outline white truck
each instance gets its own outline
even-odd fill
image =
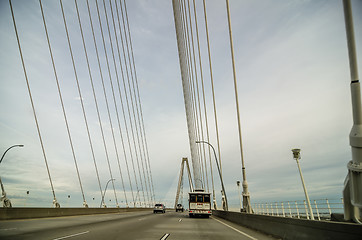
[[[211,193],[203,192],[203,190],[197,190],[194,192],[189,192],[189,216],[192,217],[199,216],[208,218],[211,214],[212,213],[211,208],[211,199],[210,197]]]

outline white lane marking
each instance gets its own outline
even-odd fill
[[[59,240],[69,238],[76,236],[77,236],[89,233],[89,231],[85,231],[87,232],[83,232],[70,235],[54,239],[52,240]]]
[[[217,219],[213,218],[211,219],[213,219],[232,229],[249,238],[254,240],[258,240],[258,239],[251,236],[231,226]]]
[[[170,234],[166,233],[160,240],[166,240]]]
[[[147,218],[141,218],[139,219],[137,220],[139,221],[141,221]]]
[[[183,221],[181,220],[183,219],[179,219],[179,222]]]
[[[18,228],[9,228],[7,229],[0,229],[0,231],[7,231],[12,230],[16,230]]]

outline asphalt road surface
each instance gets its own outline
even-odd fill
[[[152,212],[141,212],[110,214],[80,216],[49,218],[44,218],[25,220],[12,220],[0,221],[0,239],[39,239],[56,240],[67,239],[71,240],[88,239],[102,240],[115,239],[160,239],[164,240],[199,239],[213,239],[217,240],[226,239],[230,240],[233,239],[276,239],[259,232],[243,227],[213,216],[209,218],[189,218],[187,213],[177,213],[171,210],[164,213],[153,214]]]

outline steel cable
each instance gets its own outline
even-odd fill
[[[214,115],[215,127],[217,142],[218,154],[219,160],[220,172],[222,173],[221,154],[220,147],[219,134],[217,116],[216,104],[215,93],[214,85],[213,74],[211,58],[211,54],[209,36],[208,26],[207,17],[205,0],[203,0],[204,17],[205,21],[205,28],[207,40],[208,56],[210,73],[210,77],[212,92],[213,105]]]
[[[40,143],[46,167],[48,176],[50,183],[53,196],[53,206],[59,209],[60,205],[57,201],[53,184],[51,177],[50,171],[46,155],[44,145],[41,134],[38,119],[36,114],[35,107],[30,87],[29,79],[28,78],[24,60],[20,41],[16,24],[13,8],[11,0],[9,0],[9,1],[11,12],[14,28],[16,36],[18,47],[21,60],[24,74],[27,86],[27,88],[32,108],[33,115],[35,120],[37,131]]]
[[[193,0],[194,12],[195,23],[197,40],[198,50],[200,70],[201,83],[202,87],[202,92],[203,98],[205,122],[207,141],[210,142],[209,133],[208,120],[207,116],[207,112],[205,96],[204,82],[202,66],[201,53],[200,46],[199,33],[197,20],[196,11],[196,7],[195,0]],[[212,177],[211,156],[211,151],[209,146],[208,148],[208,152],[210,167],[211,175],[211,179]],[[207,187],[209,193],[209,182],[207,179]],[[206,154],[205,157],[205,169],[207,169],[206,164]]]
[[[143,142],[142,140],[142,145],[140,140],[141,130],[138,125],[140,124],[139,113],[138,107],[137,104],[135,88],[134,83],[134,78],[132,69],[130,56],[128,44],[128,39],[126,34],[127,32],[125,27],[125,23],[124,16],[122,9],[122,3],[121,6],[121,11],[123,26],[125,38],[124,36],[127,53],[128,61],[130,76],[131,74],[131,78],[128,78],[128,85],[130,96],[132,108],[133,115],[135,123],[134,123],[138,146],[139,146],[139,152],[140,160],[144,177],[144,181],[146,190],[147,197],[149,198],[148,192],[148,188],[145,174],[145,170],[143,162],[143,154],[141,146],[144,148]],[[125,58],[125,65],[127,61]],[[139,165],[139,162],[136,163]],[[132,92],[133,89],[133,94]]]
[[[139,114],[138,116],[139,120],[141,140],[143,144],[143,149],[145,160],[146,171],[148,171],[147,175],[151,198],[154,202],[154,194],[152,176],[150,165],[149,153],[147,144],[146,135],[143,116],[141,101],[140,96],[140,91],[139,91],[137,75],[134,57],[130,29],[126,4],[125,0],[124,1],[124,7],[125,17],[127,24],[127,31],[125,31],[125,36],[127,32],[128,34],[129,44],[131,56],[132,61],[129,62],[133,67],[136,90],[135,94],[138,100]],[[123,14],[122,4],[120,4],[121,6],[121,11]],[[124,18],[122,14],[122,18],[124,21]],[[127,51],[128,49],[128,44],[127,46]],[[137,100],[136,103],[137,105]]]
[[[109,42],[113,60],[115,75],[116,73],[116,79],[118,82],[118,73],[116,63],[116,59],[114,56],[113,46],[110,28],[109,27],[106,5],[105,1],[103,0],[104,12],[106,19],[106,23],[108,32]],[[124,147],[121,127],[121,123],[119,119],[118,109],[116,99],[116,97],[114,93],[114,89],[110,73],[109,65],[107,65],[108,67],[109,79],[111,87],[113,99],[114,107],[116,114],[118,125],[119,130],[121,138],[122,146]],[[121,166],[118,155],[118,151],[116,150],[117,161],[120,175],[121,175],[122,185],[125,199],[127,207],[128,207],[128,203],[127,199],[126,190],[124,186],[123,175],[121,170]]]
[[[195,83],[195,79],[197,79],[197,71],[195,62],[193,60],[192,55],[193,57],[192,51],[193,41],[192,37],[190,40],[190,35],[192,35],[192,27],[191,23],[187,20],[191,18],[190,17],[187,13],[187,8],[186,1],[184,0],[184,17],[186,29],[186,43],[187,43],[189,63],[191,75],[190,82],[191,82],[190,86],[192,95],[191,99],[192,99],[193,108],[194,112],[194,116],[193,116],[195,124],[195,131],[196,139],[200,139],[200,125],[198,115],[197,99]],[[202,163],[202,145],[201,147],[200,145],[196,147],[198,155],[197,159],[200,170],[201,170],[201,174],[202,188],[204,188],[205,178],[205,174],[204,169]]]
[[[191,79],[193,75],[192,66],[190,63],[189,52],[189,47],[186,29],[186,23],[183,9],[185,8],[180,0],[179,7],[179,17],[181,22],[182,34],[182,39],[183,43],[181,46],[184,48],[182,49],[183,55],[183,59],[182,59],[186,66],[186,73],[185,80],[182,81],[187,83],[186,97],[186,101],[189,107],[189,113],[188,111],[189,118],[191,123],[189,127],[189,134],[191,135],[192,139],[190,143],[191,152],[193,156],[192,157],[193,161],[199,162],[199,153],[198,149],[195,144],[195,141],[197,137],[197,133],[195,129],[196,124],[195,119],[195,112],[194,108],[195,108],[193,99]],[[200,168],[193,164],[194,168],[195,188],[196,188],[196,175],[198,178],[203,177],[200,174]],[[203,184],[202,180],[198,179],[199,181],[201,180],[201,185]]]
[[[121,95],[121,89],[120,84],[121,83],[117,82],[118,85],[118,89],[120,97],[122,104],[122,108],[123,116],[125,124],[126,132],[130,154],[131,161],[136,184],[137,194],[139,198],[139,189],[137,177],[135,164],[134,163],[133,152],[127,124],[126,118],[126,114],[123,106],[123,101]],[[124,88],[123,87],[124,90],[127,108],[129,113],[130,113],[128,98],[125,82],[123,67],[122,66],[118,42],[118,39],[117,41],[117,46],[118,54],[120,65],[122,76],[122,81]],[[133,138],[134,138],[132,122],[131,116],[132,115],[128,114],[131,129]],[[116,11],[118,20],[118,24],[120,27],[118,12],[117,10],[118,8],[116,4]],[[135,149],[136,156],[137,154],[136,145],[134,141],[133,140]],[[135,206],[136,202],[134,199],[134,204]],[[122,46],[123,48],[123,43],[121,40]],[[128,76],[128,72],[126,71],[127,76]],[[120,33],[120,35],[122,39],[122,35]]]
[[[85,124],[87,129],[88,138],[91,150],[92,157],[94,164],[97,178],[100,191],[102,198],[103,193],[100,180],[99,173],[96,161],[93,145],[91,138],[91,137],[88,124],[86,118],[85,111],[83,110],[85,112],[83,112],[85,120]],[[80,30],[83,46],[84,51],[86,59],[88,70],[89,76],[91,80],[92,78],[92,76],[89,62],[88,55],[86,47],[85,42],[83,31],[80,17],[78,7],[77,1],[75,0],[75,4]],[[96,102],[97,109],[98,111],[98,105]],[[82,101],[82,98],[80,94],[80,98]],[[82,107],[83,108],[84,110],[84,107]],[[83,102],[82,105],[83,106]]]
[[[126,98],[128,114],[130,123],[131,131],[134,147],[136,157],[136,161],[138,168],[139,178],[141,186],[141,190],[145,201],[145,198],[146,200],[144,193],[142,176],[140,168],[138,153],[136,141],[135,132],[136,131],[137,138],[138,142],[139,150],[141,152],[139,141],[139,138],[137,128],[134,106],[132,95],[132,93],[129,74],[128,72],[127,63],[126,51],[125,50],[123,37],[121,33],[120,23],[119,23],[121,42],[123,53],[124,58],[125,70],[127,78],[127,82],[129,93],[127,93],[127,89],[125,81],[123,81],[124,90]],[[128,95],[129,94],[131,101],[131,109],[130,107]],[[134,120],[134,124],[132,124],[132,115]],[[117,12],[118,16],[118,21],[120,22],[119,18],[119,14]],[[136,129],[135,131],[133,127],[133,125]]]
[[[119,77],[117,80],[118,91],[120,99],[124,122],[127,136],[131,159],[132,157],[132,149],[131,149],[129,136],[128,129],[125,112],[123,100],[121,92]],[[120,53],[117,35],[116,26],[114,19],[113,9],[112,7],[111,0],[110,1],[110,7],[113,24],[114,34],[115,36],[119,62],[121,75],[124,82],[124,75],[122,63]],[[133,190],[132,183],[129,170],[129,167],[126,154],[125,149],[123,138],[121,133],[122,143],[124,151],[126,166],[131,189],[134,206],[135,206],[135,200]],[[116,13],[117,11],[117,5],[116,7]]]
[[[95,50],[97,59],[100,76],[103,88],[103,91],[105,98],[107,109],[109,110],[107,97],[106,94],[104,85],[103,74],[102,72],[100,60],[97,46],[96,41],[93,23],[92,22],[91,14],[89,5],[89,1],[87,0],[86,2],[87,4],[88,14],[90,22]],[[91,77],[91,82],[93,94],[94,97],[96,102],[97,114],[101,132],[103,144],[106,156],[106,158],[110,175],[111,179],[113,179],[113,176],[110,164],[109,158],[108,151],[105,139],[104,132],[101,121],[98,104],[97,104],[94,86],[92,78]],[[117,205],[118,205],[118,202],[116,193],[114,185],[114,181],[112,181],[112,185]],[[103,203],[105,207],[105,205],[104,200],[103,198]]]
[[[40,7],[46,36],[47,41],[50,55],[54,74],[56,82],[59,97],[62,109],[62,111],[67,131],[68,138],[70,145],[74,162],[78,179],[83,199],[83,206],[88,207],[86,201],[82,184],[80,176],[79,169],[76,157],[72,139],[70,131],[69,123],[68,122],[64,104],[60,86],[58,77],[56,69],[53,55],[51,46],[48,32],[45,18],[43,9],[42,2],[43,1],[39,0]],[[68,39],[68,43],[69,42],[69,38],[66,25],[63,8],[62,1],[60,0],[61,8],[65,27]],[[70,45],[69,46],[73,63],[73,67],[75,67],[74,65],[74,61],[71,50]],[[76,72],[74,68],[75,74],[76,76]]]
[[[201,134],[201,138],[203,141],[204,137],[204,132],[202,115],[202,111],[200,101],[200,94],[198,81],[197,72],[196,54],[195,53],[194,41],[192,23],[191,13],[190,0],[188,0],[188,8],[190,24],[190,28],[192,45],[193,60],[194,64],[195,72],[195,80],[196,86],[197,100],[199,112],[200,126],[199,130]],[[201,160],[200,158],[202,168],[204,172],[205,176],[205,180],[208,190],[209,188],[206,161],[205,145],[203,143],[200,150],[201,152]],[[196,22],[195,23],[196,29],[195,31],[197,31],[197,22]],[[201,64],[199,70],[202,74]],[[198,33],[196,32],[197,34],[197,41],[198,39]],[[196,15],[196,11],[194,8],[195,13]],[[200,53],[200,49],[198,48],[199,49],[199,53]],[[199,48],[199,43],[198,46]]]

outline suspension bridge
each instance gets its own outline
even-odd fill
[[[272,201],[269,195],[253,197],[258,181],[251,178],[251,191],[247,179],[247,169],[249,153],[245,153],[245,131],[242,115],[244,105],[240,100],[240,78],[237,74],[240,62],[247,65],[248,60],[239,60],[235,50],[240,43],[234,41],[232,26],[237,3],[227,0],[223,10],[208,7],[208,1],[182,0],[155,4],[161,8],[167,5],[168,23],[163,22],[162,17],[145,3],[122,0],[29,1],[25,4],[17,0],[1,1],[2,28],[1,86],[3,114],[1,121],[3,153],[0,163],[1,200],[0,237],[6,239],[61,239],[72,238],[95,239],[103,238],[156,239],[272,239],[276,238],[295,239],[358,239],[361,234],[361,173],[360,140],[361,104],[354,30],[352,15],[359,4],[345,0],[340,2],[339,15],[344,13],[345,29],[350,67],[353,123],[350,139],[352,158],[345,169],[347,173],[342,196],[338,193],[327,196],[309,198],[300,166],[300,149],[293,149],[293,158],[297,163],[305,194],[305,200],[279,198]],[[150,28],[135,28],[136,24],[148,25],[142,18],[142,11],[149,13],[152,19],[160,20],[156,29],[168,24],[172,26],[173,51],[167,52],[179,66],[168,74],[167,67],[161,72],[155,71],[155,63],[164,50],[162,30],[156,46],[142,42],[142,38],[155,38]],[[188,200],[185,196],[187,184],[191,192],[211,193],[210,207],[213,211],[211,219],[188,218]],[[179,125],[167,121],[176,106],[166,88],[172,78],[177,79],[178,95],[182,100],[182,118]],[[213,50],[212,45],[222,41],[211,33],[221,15],[224,19],[223,32],[227,41]],[[155,203],[166,203],[166,214],[151,214]],[[219,49],[227,45],[223,51],[230,60],[215,61],[212,56],[219,56]],[[187,213],[176,213],[173,207],[182,202]],[[153,48],[155,54],[148,58],[143,54],[145,46]],[[222,98],[219,104],[218,91],[227,91],[228,98]],[[165,131],[156,130],[161,125],[169,125]],[[235,119],[224,126],[222,121],[230,118]],[[184,181],[184,167],[187,171],[188,182]],[[227,75],[219,73],[227,68],[231,71]],[[223,128],[228,130],[223,144]],[[162,108],[163,104],[172,106],[166,111]],[[222,78],[230,79],[230,88]],[[160,99],[157,105],[152,105],[155,98]],[[158,82],[158,75],[167,79]],[[177,189],[171,182],[178,180]],[[273,193],[263,188],[266,194]]]

